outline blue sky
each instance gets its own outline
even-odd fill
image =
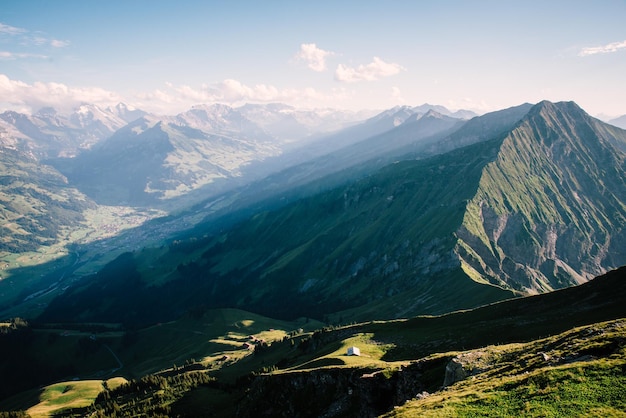
[[[0,7],[0,108],[27,111],[50,105],[65,109],[86,101],[106,106],[121,101],[156,113],[176,113],[199,103],[283,102],[301,107],[331,107],[353,109],[383,109],[398,105],[440,104],[452,109],[464,108],[484,112],[527,102],[573,100],[593,115],[619,116],[626,113],[626,1],[607,0],[585,1],[293,1],[166,1],[151,0],[61,1],[1,0]]]

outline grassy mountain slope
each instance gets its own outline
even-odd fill
[[[145,324],[174,318],[193,306],[236,307],[280,318],[308,316],[335,322],[402,317],[426,313],[437,314],[472,307],[515,296],[515,288],[530,293],[578,284],[598,273],[625,262],[624,228],[626,193],[624,154],[611,144],[624,144],[624,131],[601,124],[572,103],[541,103],[533,107],[514,127],[496,137],[424,160],[400,161],[351,184],[295,201],[276,210],[261,212],[232,227],[220,231],[218,223],[205,230],[198,226],[185,238],[165,248],[127,255],[114,263],[105,271],[69,290],[51,303],[42,318],[55,321],[90,320]],[[461,138],[459,131],[442,143]],[[499,131],[501,116],[492,131]]]
[[[40,246],[54,244],[60,236],[68,234],[68,229],[77,227],[83,219],[82,213],[85,209],[94,208],[95,204],[74,188],[67,187],[67,180],[50,166],[40,164],[36,159],[20,150],[8,147],[1,147],[0,155],[0,252],[19,253],[37,250]]]
[[[462,223],[466,202],[473,197],[483,166],[497,156],[497,143],[487,142],[424,161],[405,161],[394,164],[354,184],[294,202],[277,211],[260,213],[235,227],[217,235],[197,235],[185,241],[172,243],[168,251],[149,251],[125,256],[93,278],[85,281],[86,288],[74,287],[51,303],[43,318],[54,321],[86,320],[131,322],[133,317],[160,321],[178,315],[190,307],[203,304],[220,307],[232,306],[285,318],[304,316],[316,317],[368,304],[376,304],[378,311],[386,317],[406,316],[416,313],[439,313],[478,305],[513,296],[492,286],[480,285],[466,279],[452,251],[456,242],[454,232]],[[464,297],[452,296],[457,289],[468,290]]]
[[[623,347],[625,322],[621,320],[578,328],[554,337],[534,341],[530,343],[483,347],[480,351],[457,353],[453,361],[463,367],[462,375],[470,375],[472,379],[453,384],[441,393],[430,394],[425,392],[383,416],[388,417],[472,417],[485,416],[513,417],[519,415],[536,417],[555,416],[623,416],[626,406],[623,395],[626,390],[626,378],[623,372],[626,367],[626,354]]]
[[[559,407],[559,394],[564,392],[561,407],[583,412],[599,407],[613,413],[625,407],[619,394],[624,387],[623,371],[626,366],[626,325],[623,320],[626,310],[621,302],[626,292],[626,269],[622,268],[583,285],[542,295],[512,300],[473,310],[435,317],[419,317],[402,321],[374,322],[318,332],[300,344],[299,350],[280,363],[277,370],[253,380],[239,411],[241,416],[263,415],[273,416],[375,416],[392,410],[405,416],[420,416],[423,410],[435,416],[455,416],[454,411],[472,416],[479,411],[489,417],[489,407],[498,406],[506,417],[531,407],[538,411]],[[603,394],[583,400],[574,396],[572,390],[592,390],[603,386]],[[345,355],[347,346],[361,347],[362,357],[355,359]],[[537,388],[545,390],[545,398],[536,393]],[[400,409],[393,408],[415,398]],[[514,390],[516,395],[507,394],[507,390]]]
[[[468,204],[463,224],[458,232],[459,240],[458,250],[465,265],[496,284],[531,292],[546,291],[582,282],[600,273],[623,263],[626,259],[626,156],[621,150],[626,144],[626,132],[611,127],[591,118],[573,103],[553,103],[543,102],[533,108],[517,127],[504,138],[497,158],[485,166],[475,195]]]
[[[399,159],[423,158],[447,152],[457,148],[497,137],[503,132],[511,129],[530,109],[531,105],[526,104],[489,113],[465,122],[431,112],[422,115],[409,112],[407,108],[384,112],[359,125],[347,129],[315,143],[333,151],[320,152],[322,156],[280,171],[250,185],[239,192],[235,204],[235,209],[277,196],[284,200],[290,201],[334,188],[363,177]],[[347,145],[337,149],[337,144],[342,144],[344,136],[351,139]],[[329,141],[333,144],[330,148],[325,145]]]
[[[212,181],[212,193],[236,181],[224,167],[238,163],[214,160],[226,146],[239,147],[236,154],[241,157],[253,151],[242,143],[187,127],[161,123],[149,116],[134,121],[111,138],[96,146],[96,150],[71,160],[56,160],[60,167],[71,179],[79,182],[85,191],[105,202],[111,203],[123,201],[148,202],[164,189],[184,192],[187,185],[193,188],[204,182]],[[236,191],[219,195],[207,201],[202,188],[188,194],[192,200],[203,194],[204,202],[185,212],[184,216],[169,219],[167,225],[151,228],[144,228],[110,243],[104,241],[97,246],[101,249],[114,247],[119,250],[116,255],[137,245],[147,235],[162,237],[165,231],[177,230],[190,223],[195,223],[205,214],[212,214],[213,225],[224,225],[226,219],[230,222],[247,218],[253,213],[283,206],[286,202],[301,199],[359,178],[396,159],[398,151],[389,150],[411,142],[411,151],[424,146],[425,137],[430,138],[430,143],[441,138],[442,133],[428,137],[435,132],[453,128],[458,122],[431,112],[420,117],[416,116],[385,135],[376,136],[364,142],[310,163],[304,167],[295,167]],[[467,136],[475,139],[477,126],[483,126],[482,136],[488,137],[492,129],[501,130],[502,121],[511,125],[521,117],[515,108],[484,115],[486,122],[470,121]],[[118,215],[123,212],[112,207],[106,209],[112,216],[104,216],[104,209],[101,205],[97,211],[91,211],[87,221],[95,223],[96,234],[89,233],[92,237],[126,218]],[[376,154],[376,159],[313,182],[310,181],[326,169],[334,170]],[[48,287],[51,282],[30,290],[18,290],[10,295],[23,293],[21,299],[10,302],[16,303]],[[145,277],[150,282],[167,280],[160,277],[154,278],[155,271],[148,271]],[[43,271],[24,271],[19,276],[40,277]],[[167,180],[154,174],[164,170],[172,176]],[[176,254],[172,269],[181,262]],[[303,187],[293,187],[303,181],[310,183]],[[185,309],[183,299],[177,312]],[[39,306],[44,306],[48,301],[38,300]],[[87,255],[80,262],[89,262]],[[68,266],[77,261],[68,259]],[[114,161],[110,166],[101,162]],[[453,138],[465,138],[460,133]],[[89,253],[99,249],[94,246]],[[444,287],[441,280],[438,287]],[[186,161],[193,164],[181,164]]]

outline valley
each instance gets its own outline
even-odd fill
[[[624,274],[626,239],[626,131],[593,118],[573,102],[544,102],[516,106],[479,116],[451,112],[440,106],[397,107],[371,116],[326,111],[303,113],[284,106],[197,106],[176,116],[157,116],[138,111],[124,121],[121,110],[81,107],[82,120],[48,111],[31,116],[3,113],[1,126],[3,176],[0,185],[3,225],[0,291],[2,375],[12,377],[0,387],[0,410],[33,415],[154,416],[464,416],[497,408],[505,417],[524,408],[536,415],[549,414],[560,396],[571,407],[612,414],[625,408],[617,395],[624,386]],[[571,393],[601,387],[604,378],[615,386],[582,406]],[[84,121],[102,118],[95,131],[88,131]],[[346,356],[349,347],[359,347],[359,356]],[[55,131],[45,122],[55,116]],[[89,141],[78,132],[91,132]]]

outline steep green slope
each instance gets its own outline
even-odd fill
[[[475,196],[468,203],[462,227],[458,230],[459,242],[457,248],[466,269],[472,274],[478,273],[495,284],[531,292],[542,292],[582,282],[606,270],[621,265],[626,259],[626,155],[618,149],[626,147],[626,131],[616,129],[591,118],[573,103],[556,103],[543,102],[534,107],[515,129],[504,138],[497,158],[484,168]]]
[[[91,279],[85,280],[86,287],[73,287],[50,304],[42,319],[56,321],[85,320],[130,322],[161,321],[179,314],[193,306],[237,307],[281,318],[304,316],[318,317],[370,304],[372,309],[365,317],[353,310],[344,318],[334,317],[342,321],[358,318],[387,318],[422,313],[441,313],[456,309],[467,308],[514,296],[511,292],[473,282],[465,276],[453,251],[456,241],[454,233],[462,223],[466,202],[473,197],[484,166],[497,156],[497,140],[479,144],[427,160],[399,162],[347,187],[340,188],[292,203],[279,210],[260,213],[231,229],[215,235],[198,235],[181,242],[173,242],[168,251],[150,251],[124,256]]]
[[[221,228],[219,223],[196,228],[169,247],[125,255],[97,275],[72,288],[51,303],[41,319],[58,321],[89,320],[144,324],[173,318],[194,306],[236,307],[279,318],[314,317],[331,322],[404,317],[419,314],[436,314],[477,306],[515,296],[516,289],[530,294],[573,285],[626,262],[626,195],[625,154],[616,147],[626,144],[626,133],[591,118],[573,103],[542,103],[533,107],[515,126],[489,140],[476,136],[481,142],[424,160],[408,160],[392,164],[354,183],[286,204],[277,210],[260,212],[232,227]],[[503,125],[498,117],[487,130],[493,133]],[[441,144],[460,139],[458,131]]]

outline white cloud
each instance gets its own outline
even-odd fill
[[[587,56],[591,55],[611,53],[616,52],[623,49],[626,49],[626,40],[623,41],[610,43],[606,45],[594,47],[590,47],[584,48],[579,52],[578,56]]]
[[[40,32],[32,32],[26,29],[12,26],[0,23],[0,34],[12,36],[21,46],[50,46],[54,48],[63,48],[70,45],[70,41],[50,38]]]
[[[335,72],[335,80],[342,82],[374,81],[382,78],[398,74],[402,71],[407,71],[404,67],[396,63],[389,63],[384,61],[378,57],[374,57],[372,62],[366,65],[360,65],[356,68],[346,66],[339,64]]]
[[[24,29],[11,26],[0,23],[0,33],[2,33],[10,35],[16,35],[27,32],[26,31],[25,29]]]
[[[50,45],[55,48],[61,48],[66,47],[70,45],[70,42],[68,41],[53,39],[50,40]]]
[[[68,111],[83,103],[90,103],[107,106],[119,103],[122,99],[118,94],[96,87],[70,87],[61,83],[49,83],[37,82],[30,84],[11,79],[5,75],[0,74],[0,108],[7,109],[27,109],[32,112],[36,111],[43,107],[51,106],[60,111]]]
[[[49,57],[47,55],[27,53],[17,53],[6,51],[0,51],[0,60],[10,60],[30,58],[44,59],[48,59]]]
[[[41,36],[31,36],[29,37],[24,37],[22,42],[27,45],[30,44],[37,46],[43,46],[45,47],[49,46],[55,48],[64,48],[70,45],[70,42],[66,40],[61,40],[49,38]]]
[[[201,104],[222,103],[235,106],[247,103],[260,103],[281,102],[300,107],[336,106],[338,102],[348,99],[350,95],[344,88],[323,92],[310,87],[298,89],[283,89],[267,84],[247,85],[237,80],[227,79],[217,83],[201,85],[197,87],[168,83],[162,88],[147,92],[137,92],[125,97],[117,93],[98,87],[75,87],[53,82],[35,82],[31,84],[21,81],[11,79],[6,75],[0,73],[0,112],[7,110],[17,110],[21,112],[35,112],[43,107],[51,106],[63,113],[70,112],[82,103],[90,103],[105,107],[124,102],[147,111],[160,114],[172,114],[189,109],[192,105]]]
[[[313,106],[334,105],[339,101],[348,98],[345,89],[335,89],[327,93],[319,91],[310,87],[299,89],[282,89],[272,85],[264,84],[259,84],[251,86],[234,79],[226,79],[220,82],[196,87],[185,85],[175,85],[171,83],[166,83],[166,89],[161,89],[148,93],[135,94],[136,106],[145,110],[157,113],[173,113],[185,110],[193,105],[200,104],[221,103],[235,106],[247,103],[263,103],[280,102],[298,106]],[[132,103],[134,100],[126,100]]]
[[[335,53],[318,48],[314,42],[310,44],[301,44],[300,50],[296,55],[296,59],[301,60],[306,62],[308,67],[314,71],[318,72],[322,72],[326,70],[326,59],[327,57],[335,55]]]
[[[396,86],[395,86],[393,87],[392,88],[391,95],[393,99],[394,99],[401,102],[405,102],[405,100],[402,95],[400,88]]]

